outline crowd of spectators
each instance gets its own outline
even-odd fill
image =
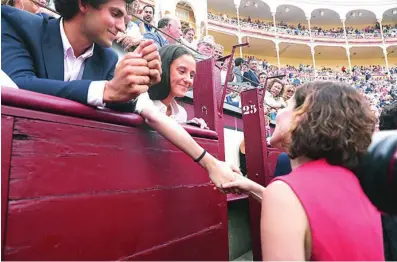
[[[225,102],[236,107],[241,107],[241,100],[238,92],[250,86],[256,86],[254,74],[257,76],[256,80],[258,88],[266,88],[264,104],[265,102],[265,112],[268,117],[270,126],[274,123],[278,110],[284,108],[295,91],[300,85],[314,80],[337,81],[348,83],[364,94],[370,103],[372,110],[379,116],[383,107],[397,101],[397,67],[392,67],[388,70],[383,66],[379,65],[361,66],[353,66],[351,72],[345,67],[334,69],[322,67],[314,72],[313,66],[301,64],[297,67],[291,65],[287,65],[279,69],[275,66],[271,65],[265,60],[256,59],[251,56],[236,59],[234,72],[240,71],[244,77],[240,80],[236,76],[234,82],[229,83],[230,88],[235,91],[228,94]],[[266,77],[281,76],[275,79],[266,82]]]
[[[368,39],[381,38],[380,24],[376,23],[375,25],[362,28],[355,28],[350,26],[346,26],[346,34],[349,39]],[[278,34],[294,35],[304,37],[310,37],[310,32],[308,26],[300,23],[296,25],[288,24],[282,21],[276,23],[276,29]],[[240,17],[240,23],[241,27],[251,29],[259,30],[274,34],[274,26],[273,22],[266,22],[256,19]],[[343,27],[333,28],[323,28],[319,26],[312,26],[310,29],[313,37],[344,38],[344,31]],[[224,14],[217,15],[212,13],[208,13],[208,19],[236,26],[238,25],[237,17],[230,18]],[[383,27],[383,33],[385,38],[392,38],[396,36],[397,32],[397,24],[385,24]]]

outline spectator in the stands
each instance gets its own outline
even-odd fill
[[[282,96],[284,91],[284,84],[281,80],[277,79],[272,79],[268,84],[265,94],[264,102],[266,107],[268,107],[270,120],[270,127],[274,128],[275,127],[277,112],[280,109],[286,107],[286,104]]]
[[[261,72],[258,77],[259,77],[260,86],[261,88],[265,88],[266,81],[267,77],[267,74],[265,72]]]
[[[282,96],[284,92],[284,83],[280,80],[276,78],[269,81],[265,95],[265,104],[269,107],[277,110],[285,107],[286,106]]]
[[[276,177],[286,175],[290,173],[292,171],[290,158],[289,157],[287,153],[283,152],[281,153],[280,153],[277,159],[276,167],[274,173],[274,177]]]
[[[190,51],[181,45],[169,45],[161,48],[159,51],[162,63],[162,75],[160,83],[153,86],[148,91],[150,99],[153,100],[154,104],[159,110],[162,113],[170,117],[179,123],[187,123],[187,113],[185,109],[176,102],[175,98],[179,98],[184,97],[186,93],[193,85],[193,80],[196,74],[196,63]],[[194,118],[188,122],[194,122],[202,128],[206,128],[206,122],[202,119]]]
[[[215,47],[216,44],[215,43],[214,37],[210,35],[208,35],[201,38],[197,46],[197,51],[202,55],[206,57],[211,57],[214,55]]]
[[[28,0],[9,0],[5,3],[16,8],[35,14],[40,12],[41,11],[41,7],[39,5],[32,1]],[[46,1],[44,0],[37,0],[37,1],[45,6],[47,5]]]
[[[219,57],[223,57],[224,48],[223,46],[219,44],[215,44],[214,57],[216,59],[221,58]]]
[[[155,10],[153,6],[151,5],[146,5],[143,7],[142,14],[142,19],[147,23],[143,23],[143,22],[138,20],[136,23],[139,27],[140,28],[140,32],[143,34],[151,32],[154,32],[154,27],[153,29],[154,21],[154,16]]]
[[[130,20],[132,20],[132,16],[128,15],[125,18],[126,28],[125,33],[123,32],[119,32],[116,36],[116,42],[121,44],[125,50],[133,51],[129,49],[131,48],[131,47],[139,45],[140,41],[143,40],[143,36],[140,32],[139,28],[135,23]]]
[[[394,103],[384,107],[379,118],[379,130],[397,130],[397,101],[394,102]]]
[[[285,89],[282,96],[285,102],[285,105],[288,105],[289,102],[293,95],[294,95],[295,91],[295,86],[293,85],[286,85],[284,89]]]
[[[176,44],[178,39],[179,40],[182,36],[181,25],[180,19],[179,18],[167,16],[160,19],[158,23],[158,28],[170,36],[168,36],[159,31],[146,33],[144,34],[144,38],[153,40],[156,44],[158,48],[158,49],[169,44]]]
[[[235,68],[234,66],[233,71],[235,82],[240,83],[244,82],[243,81],[243,74],[242,69],[243,65],[245,62],[243,58],[238,57],[238,58],[235,59]]]
[[[247,82],[251,85],[255,87],[258,87],[259,83],[259,79],[256,73],[258,65],[258,61],[255,59],[251,59],[248,64],[249,66],[249,70],[243,74],[244,77],[243,82]]]
[[[195,29],[191,27],[187,27],[189,28],[185,28],[185,30],[183,32],[183,39],[182,39],[184,44],[192,48],[193,49],[197,49],[197,44],[195,40],[194,41],[195,35]]]

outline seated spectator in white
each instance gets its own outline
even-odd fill
[[[209,35],[208,35],[201,38],[197,46],[197,51],[203,56],[208,58],[213,56],[214,55],[215,47],[215,41],[213,36]]]
[[[176,122],[181,124],[187,122],[187,113],[185,109],[176,102],[175,98],[179,98],[184,97],[187,91],[192,88],[193,82],[196,72],[196,63],[190,51],[180,45],[169,45],[161,48],[159,51],[162,63],[162,75],[160,83],[153,86],[148,91],[150,99],[153,100],[154,105],[164,114],[175,120]],[[207,128],[205,121],[201,119],[195,118],[189,121],[198,124],[202,128]]]
[[[295,86],[293,85],[288,85],[283,89],[285,89],[282,96],[287,107],[291,100],[291,99],[293,96],[295,92]]]
[[[220,59],[218,58],[223,57],[224,48],[223,46],[219,44],[215,44],[214,57],[216,59]]]
[[[128,15],[125,17],[126,25],[126,29],[125,33],[121,32],[119,32],[116,36],[116,42],[121,44],[125,50],[134,51],[130,48],[136,46],[143,40],[143,36],[140,32],[139,28],[135,23],[131,21],[132,17],[132,16]]]
[[[15,83],[4,71],[0,69],[0,86],[3,87],[7,87],[12,88],[19,89],[17,85]]]
[[[195,34],[195,29],[193,28],[186,28],[183,33],[183,43],[188,46],[192,48],[193,49],[197,49],[197,44],[194,40]]]
[[[242,68],[244,63],[245,63],[244,59],[239,57],[235,59],[235,65],[233,69],[233,71],[235,82],[240,83],[244,82],[243,81],[243,73]]]
[[[224,85],[226,81],[227,71],[230,60],[229,58],[222,62],[223,61],[220,61],[216,64],[219,65],[221,69],[220,76],[221,74],[221,84]],[[229,83],[234,82],[235,78],[233,73],[232,70],[230,72],[228,81]],[[234,68],[234,63],[232,60],[231,67],[232,68]]]
[[[265,100],[264,102],[269,111],[270,121],[271,126],[275,125],[277,112],[280,109],[286,107],[285,101],[284,100],[282,96],[284,91],[284,83],[280,80],[276,78],[277,79],[273,79],[268,83],[267,90],[265,93]]]
[[[153,40],[159,49],[164,46],[165,46],[169,44],[175,44],[178,42],[175,40],[179,40],[182,36],[181,25],[180,19],[179,18],[167,16],[168,17],[161,18],[158,23],[158,28],[165,33],[171,36],[171,37],[168,36],[159,31],[146,33],[144,34],[144,38],[147,39]]]
[[[153,6],[151,5],[146,5],[143,7],[142,14],[142,19],[147,23],[143,23],[143,22],[138,20],[138,21],[135,22],[138,26],[140,30],[141,34],[150,33],[148,32],[153,32],[156,30],[153,28],[154,22],[154,16],[155,10]]]

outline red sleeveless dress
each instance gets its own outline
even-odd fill
[[[320,159],[306,163],[293,170],[289,175],[278,177],[274,180],[281,180],[288,184],[297,196],[305,210],[311,228],[312,244],[312,251],[311,260],[317,261],[326,260],[339,260],[350,261],[354,260],[379,261],[384,261],[383,237],[381,219],[381,215],[368,199],[362,190],[357,177],[349,170],[339,166],[334,166],[327,163],[324,159]]]

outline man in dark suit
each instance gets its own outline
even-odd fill
[[[251,59],[249,63],[249,70],[243,74],[244,77],[243,82],[249,82],[252,86],[257,87],[258,87],[259,83],[259,79],[256,73],[258,63],[255,59]],[[251,81],[248,81],[249,80]]]
[[[2,6],[2,16],[1,20],[2,34],[1,44],[2,58],[2,69],[20,88],[65,98],[94,106],[102,106],[106,103],[123,102],[129,101],[147,90],[149,85],[159,82],[161,73],[161,67],[160,58],[155,45],[152,41],[145,41],[132,53],[126,55],[115,69],[118,58],[114,51],[109,48],[117,33],[125,30],[124,17],[126,13],[126,0],[104,0],[101,5],[95,0],[55,0],[55,6],[62,19],[55,19],[44,16],[38,16],[7,6]]]

